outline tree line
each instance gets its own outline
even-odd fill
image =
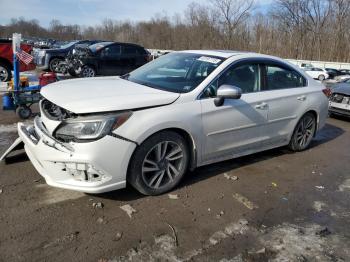
[[[188,5],[183,14],[177,14],[171,17],[164,15],[156,15],[150,20],[141,22],[123,21],[107,18],[98,25],[92,26],[62,24],[59,20],[52,20],[48,28],[43,28],[37,20],[27,20],[22,17],[13,19],[6,25],[0,25],[0,37],[10,37],[13,32],[20,32],[25,37],[53,38],[59,40],[86,39],[95,39],[139,43],[147,48],[180,50],[185,49],[226,49],[250,51],[274,55],[286,58],[346,62],[350,62],[350,0],[274,0],[267,10],[259,11],[254,0],[208,0],[207,4],[199,4],[194,2]]]

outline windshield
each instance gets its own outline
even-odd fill
[[[61,46],[60,48],[64,49],[68,48],[72,46],[79,41],[73,41],[66,44],[62,45]]]
[[[184,53],[170,53],[159,58],[137,69],[124,77],[123,78],[136,83],[163,90],[172,92],[181,93],[189,92],[196,88],[205,78],[221,64],[224,59],[216,57],[198,54]]]

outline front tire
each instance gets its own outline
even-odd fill
[[[186,173],[189,160],[189,155],[187,143],[183,137],[175,132],[169,131],[163,131],[152,136],[142,143],[135,151],[130,163],[128,175],[128,182],[141,193],[145,195],[159,195],[171,190],[176,187]]]
[[[310,112],[308,112],[300,119],[294,131],[290,142],[288,146],[290,150],[297,152],[302,151],[308,148],[312,140],[316,130],[316,120],[314,115]]]
[[[53,72],[59,73],[60,68],[60,64],[63,60],[59,58],[52,58],[54,59],[50,60],[49,67],[50,71]]]

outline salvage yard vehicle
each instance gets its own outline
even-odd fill
[[[59,70],[59,66],[62,61],[64,61],[69,52],[78,44],[84,44],[88,43],[92,44],[97,42],[93,40],[82,40],[80,41],[72,41],[64,45],[59,48],[45,49],[35,50],[34,55],[34,62],[37,66],[38,69],[47,71],[56,72]]]
[[[337,115],[350,116],[350,79],[347,79],[342,82],[335,85],[332,90],[332,94],[330,98],[329,107],[329,112],[330,116]]]
[[[102,42],[87,46],[83,46],[76,48],[76,52],[67,58],[68,72],[78,74],[82,77],[94,77],[97,75],[120,75],[125,74],[143,65],[151,60],[150,53],[145,48],[138,45],[129,43],[107,42]]]
[[[304,71],[314,79],[316,79],[320,81],[323,81],[329,78],[329,75],[326,70],[320,68],[316,68],[315,67],[311,68],[305,68]]]
[[[11,72],[13,69],[13,57],[12,40],[2,39],[0,39],[0,82],[5,82],[10,81],[12,76]],[[21,72],[35,69],[35,65],[32,63],[28,65],[27,65],[22,62],[20,62],[20,70]],[[30,54],[31,53],[33,49],[32,45],[31,45],[23,43],[21,45],[21,49]]]
[[[163,56],[121,77],[107,77],[61,81],[44,87],[41,92],[44,99],[40,103],[41,116],[35,117],[34,126],[18,123],[19,137],[2,158],[23,141],[25,145],[25,150],[32,163],[49,185],[89,193],[100,193],[124,188],[128,182],[140,192],[147,195],[158,195],[173,189],[185,175],[187,170],[201,166],[277,147],[287,146],[293,151],[301,151],[308,148],[317,131],[323,127],[328,113],[328,102],[323,85],[315,81],[300,69],[276,57],[251,53],[228,51],[180,51]]]
[[[339,70],[332,68],[325,68],[325,69],[329,76],[329,79],[334,79],[338,76],[342,75],[342,71],[341,73]]]

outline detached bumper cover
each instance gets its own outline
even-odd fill
[[[99,140],[87,143],[74,143],[66,144],[58,141],[48,134],[39,117],[34,119],[34,126],[25,126],[21,123],[18,124],[18,129],[19,135],[25,145],[25,150],[32,163],[37,170],[45,179],[47,183],[52,186],[89,193],[101,193],[123,188],[126,186],[126,177],[128,164],[136,145],[130,142],[119,139],[111,136],[107,136]]]

